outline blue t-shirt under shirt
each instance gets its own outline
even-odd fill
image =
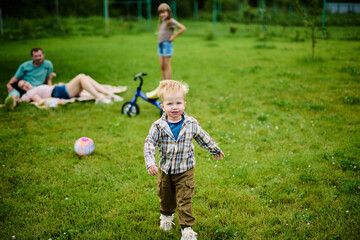
[[[171,123],[167,121],[168,124],[176,140],[177,140],[178,136],[184,121],[184,117],[182,115],[182,120],[176,123]]]

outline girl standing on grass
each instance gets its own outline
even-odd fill
[[[163,80],[167,80],[171,79],[171,57],[173,53],[173,46],[172,42],[175,38],[186,30],[185,26],[181,24],[172,18],[172,13],[170,8],[168,4],[163,3],[158,6],[159,18],[158,44],[158,53],[160,62],[160,66]],[[173,34],[176,27],[180,29],[176,33]]]

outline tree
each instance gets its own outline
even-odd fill
[[[315,33],[317,26],[317,25],[320,21],[319,20],[322,13],[322,4],[323,0],[309,0],[305,1],[306,7],[306,11],[304,11],[299,1],[300,0],[295,0],[295,4],[297,8],[300,12],[304,20],[305,26],[309,28],[311,30],[312,50],[312,59],[314,59],[314,55],[316,42],[316,37]]]

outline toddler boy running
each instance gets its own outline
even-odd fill
[[[182,230],[182,236],[181,240],[196,240],[196,234],[192,229],[195,223],[195,219],[192,214],[192,198],[195,192],[194,173],[194,169],[195,164],[193,138],[203,148],[207,149],[213,155],[214,159],[221,159],[225,157],[224,153],[216,144],[206,131],[202,129],[196,119],[189,116],[184,112],[186,104],[185,98],[188,91],[187,86],[179,82],[172,80],[162,80],[160,84],[158,92],[164,112],[161,118],[154,122],[145,141],[144,150],[145,162],[148,173],[153,176],[158,175],[158,167],[155,160],[156,148],[159,147],[159,165],[160,171],[157,183],[157,193],[160,198],[160,229],[167,231],[171,229],[176,208],[178,209],[178,220]]]

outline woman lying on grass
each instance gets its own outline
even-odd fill
[[[84,74],[79,74],[73,79],[65,85],[57,86],[45,85],[41,85],[34,88],[28,81],[20,80],[12,84],[14,88],[18,90],[20,94],[25,93],[21,96],[20,101],[33,101],[39,103],[41,103],[44,98],[50,98],[48,97],[59,98],[58,102],[62,104],[62,99],[69,99],[78,96],[83,89],[87,91],[94,96],[95,100],[95,104],[109,104],[113,101],[122,101],[122,98],[114,94],[107,90],[100,84],[90,77]],[[53,73],[54,77],[56,75]]]

